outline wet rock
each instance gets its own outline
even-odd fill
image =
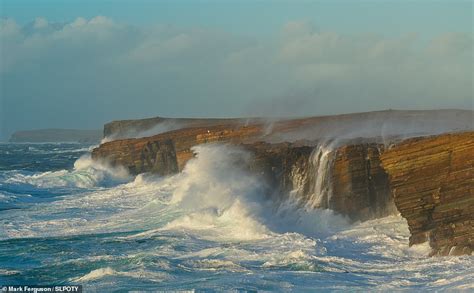
[[[411,234],[410,245],[416,244],[428,241],[433,249],[433,254],[439,255],[460,254],[471,254],[474,247],[474,131],[456,134],[447,134],[406,140],[391,147],[381,156],[383,166],[388,172],[390,179],[390,186],[395,203],[402,216],[407,219]]]
[[[424,136],[409,138],[403,136],[383,137],[347,138],[325,149],[328,131],[317,132],[319,136],[304,138],[315,130],[314,125],[323,122],[319,129],[325,129],[331,123],[352,122],[351,117],[345,115],[325,119],[313,118],[280,121],[270,124],[255,120],[245,124],[232,122],[225,124],[211,125],[183,128],[144,138],[118,140],[102,144],[91,153],[94,159],[107,159],[111,164],[124,166],[133,174],[148,172],[167,175],[179,172],[194,155],[192,147],[200,144],[217,142],[238,145],[252,153],[254,157],[248,168],[263,178],[267,186],[267,195],[275,200],[285,200],[292,195],[306,208],[329,208],[355,221],[371,219],[399,212],[407,221],[411,233],[410,245],[428,241],[433,249],[433,255],[446,255],[471,254],[473,250],[474,226],[474,132],[446,133],[433,136]],[[297,138],[287,135],[302,129]]]

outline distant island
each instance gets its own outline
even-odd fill
[[[12,142],[31,142],[35,143],[50,142],[67,142],[90,143],[100,143],[102,136],[102,130],[89,130],[67,129],[37,129],[39,130],[34,130],[18,131],[12,134],[9,141]]]

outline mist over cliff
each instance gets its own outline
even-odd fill
[[[60,127],[93,129],[111,120],[156,116],[157,112],[168,117],[197,117],[312,116],[389,109],[436,109],[445,108],[472,109],[472,34],[464,32],[438,32],[427,37],[408,31],[393,35],[362,33],[343,33],[330,27],[316,28],[318,24],[296,19],[274,27],[274,33],[258,36],[242,33],[234,33],[207,27],[167,25],[146,25],[138,26],[104,16],[80,18],[60,23],[41,17],[23,25],[12,18],[3,18],[0,22],[0,41],[2,48],[0,71],[2,82],[1,133],[4,139],[15,130],[23,129]]]
[[[233,118],[223,119],[209,118],[201,119],[156,117],[152,118],[129,120],[119,120],[110,122],[104,125],[104,138],[101,142],[106,142],[119,139],[147,137],[179,129],[197,127],[210,127],[218,125],[233,125],[237,127],[249,125],[261,125],[263,129],[262,139],[268,142],[293,142],[299,140],[327,140],[334,144],[338,142],[356,138],[370,138],[374,141],[388,143],[392,140],[416,136],[431,135],[449,132],[469,131],[474,129],[474,110],[456,110],[410,111],[394,110],[379,111],[315,117],[295,118]],[[282,128],[285,123],[289,125]]]
[[[431,291],[474,291],[474,129],[472,0],[405,0],[278,0],[241,1],[174,0],[0,0],[0,284],[8,291],[37,284],[79,284],[84,292],[198,292]]]

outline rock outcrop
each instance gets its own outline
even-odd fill
[[[332,195],[331,200],[326,207],[337,211],[342,211],[351,218],[355,220],[366,220],[386,216],[397,212],[390,194],[388,175],[382,167],[380,163],[380,155],[384,150],[384,145],[375,143],[359,143],[346,145],[339,148],[335,152],[335,160],[333,165],[331,174],[332,178]]]
[[[448,134],[430,137],[416,138],[406,140],[397,144],[385,151],[381,158],[383,166],[390,176],[390,185],[395,203],[402,216],[407,219],[408,225],[411,232],[410,244],[416,244],[428,241],[433,249],[433,254],[445,255],[452,254],[471,254],[474,249],[474,132],[468,132],[457,134]]]
[[[182,170],[189,159],[193,158],[192,147],[199,144],[217,142],[237,144],[255,154],[254,163],[248,168],[252,171],[264,176],[266,182],[273,189],[268,193],[279,194],[288,194],[293,190],[298,190],[298,196],[303,204],[313,207],[330,208],[355,220],[364,220],[392,213],[394,210],[388,186],[388,178],[378,161],[381,145],[374,143],[360,143],[353,145],[349,144],[342,147],[328,150],[326,166],[320,167],[318,161],[319,150],[318,141],[306,141],[302,140],[291,143],[269,143],[261,141],[266,133],[265,125],[257,124],[242,126],[232,124],[206,127],[197,127],[171,131],[151,137],[121,140],[105,143],[92,151],[93,159],[104,159],[113,165],[123,166],[132,174],[151,172],[161,175],[173,174]],[[297,127],[302,122],[298,120],[275,125],[273,130],[278,132]],[[324,196],[320,198],[321,188],[324,188]],[[324,182],[318,182],[318,177],[323,178]]]
[[[160,117],[131,120],[120,120],[111,122],[104,125],[104,137],[107,141],[119,139],[146,137],[178,129],[200,127],[207,127],[221,125],[237,125],[264,124],[269,131],[276,125],[280,126],[281,131],[298,128],[300,138],[332,137],[336,136],[363,137],[370,137],[374,135],[391,136],[402,133],[409,136],[418,135],[443,133],[447,132],[469,130],[473,128],[473,111],[465,110],[446,110],[412,111],[388,110],[381,111],[312,117],[291,120],[285,119],[280,119],[244,118],[170,118]],[[275,135],[275,140],[279,142],[288,141],[288,136]]]
[[[152,172],[163,175],[175,173],[182,170],[189,159],[193,157],[192,147],[199,144],[215,142],[230,142],[241,143],[246,141],[261,134],[262,127],[255,125],[250,126],[218,125],[219,126],[188,128],[172,131],[150,137],[142,138],[121,140],[104,143],[100,147],[93,150],[92,155],[93,159],[105,159],[113,165],[120,165],[128,169],[130,173],[135,174],[146,172]]]
[[[193,118],[176,118],[154,117],[155,118],[150,118],[131,120],[121,120],[115,121],[105,124],[103,133],[104,137],[112,140],[150,136],[161,133],[183,128],[202,127],[206,127],[218,125],[243,124],[247,121],[253,120],[251,119],[235,119],[231,118],[225,119],[211,118],[207,119]]]
[[[205,124],[171,131],[148,137],[118,140],[105,143],[92,151],[92,158],[108,160],[112,165],[122,165],[133,174],[148,172],[167,175],[179,172],[194,155],[191,147],[205,143],[220,142],[238,145],[255,155],[248,169],[262,176],[267,184],[267,195],[276,200],[285,200],[289,197],[294,197],[307,208],[329,208],[355,220],[365,220],[380,217],[399,212],[406,219],[411,232],[410,245],[428,241],[433,249],[433,254],[470,254],[473,249],[474,221],[474,138],[470,121],[471,117],[461,110],[460,121],[442,128],[460,132],[427,136],[427,122],[434,117],[419,112],[396,114],[412,118],[394,124],[397,131],[387,131],[389,123],[380,126],[384,132],[360,137],[354,136],[350,129],[352,123],[355,134],[366,133],[358,131],[360,127],[387,116],[394,117],[393,113],[388,111],[374,115],[361,114],[336,116],[322,119],[318,117],[279,121],[267,123],[257,119],[242,124],[235,120],[226,120],[226,124]],[[457,111],[447,113],[446,123],[458,116]],[[412,121],[421,117],[421,127]],[[362,117],[369,117],[367,121],[357,121]]]

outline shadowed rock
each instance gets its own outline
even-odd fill
[[[124,166],[133,174],[148,172],[167,175],[179,172],[194,155],[191,148],[196,145],[217,142],[238,145],[252,153],[254,157],[247,169],[264,177],[267,188],[266,195],[277,201],[285,200],[292,195],[306,208],[329,208],[354,220],[367,220],[399,212],[407,221],[411,232],[410,245],[429,240],[434,254],[470,254],[473,248],[474,154],[474,139],[472,129],[472,111],[393,111],[380,112],[274,121],[270,122],[262,119],[246,120],[245,124],[239,119],[224,120],[226,124],[214,124],[217,120],[208,119],[195,123],[202,126],[178,129],[147,137],[118,140],[105,143],[93,150],[92,157],[96,159],[107,159],[111,164]],[[438,116],[445,124],[442,128],[432,124]],[[360,127],[373,127],[373,133]],[[380,126],[384,119],[393,121]],[[446,132],[466,131],[452,134]],[[435,136],[426,136],[434,132]]]
[[[474,249],[474,131],[460,134],[448,134],[430,137],[409,139],[391,147],[381,157],[384,167],[390,175],[390,185],[395,203],[402,216],[407,219],[411,235],[409,244],[416,244],[429,241],[434,254],[446,255],[451,254],[471,254]]]

